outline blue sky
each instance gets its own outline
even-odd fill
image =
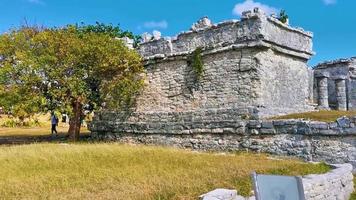
[[[61,26],[66,24],[79,22],[92,23],[98,21],[107,23],[120,24],[123,29],[128,29],[138,34],[155,30],[161,31],[163,36],[173,36],[182,31],[190,28],[191,24],[203,16],[207,16],[214,22],[230,19],[239,19],[238,12],[242,9],[251,7],[251,5],[258,5],[268,12],[285,9],[289,15],[291,25],[302,27],[306,30],[314,32],[314,51],[317,53],[310,62],[311,66],[321,61],[344,57],[356,56],[356,0],[0,0],[1,15],[0,20],[0,32],[4,32],[10,28],[21,24],[25,19],[31,23],[41,24],[47,26]]]

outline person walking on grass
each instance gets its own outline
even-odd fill
[[[51,133],[53,137],[55,135],[53,134],[58,135],[56,128],[58,125],[58,121],[59,121],[57,117],[54,112],[51,112]]]

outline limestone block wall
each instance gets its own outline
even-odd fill
[[[92,133],[92,137],[99,140],[110,140],[123,142],[171,146],[182,148],[189,148],[197,150],[204,150],[231,151],[242,150],[271,153],[277,155],[293,156],[301,158],[308,161],[325,161],[331,163],[350,163],[356,166],[356,117],[348,118],[340,118],[335,122],[331,123],[297,120],[238,120],[234,113],[241,112],[249,112],[245,110],[235,111],[228,109],[223,112],[217,110],[211,113],[205,112],[191,114],[187,113],[171,113],[171,117],[177,119],[173,122],[164,122],[160,121],[162,115],[154,112],[149,118],[151,121],[145,119],[138,123],[121,120],[129,116],[122,115],[118,116],[115,112],[102,113],[96,116],[93,123],[89,127]],[[148,117],[145,114],[140,117]],[[164,115],[163,119],[167,119]]]
[[[317,200],[321,199],[326,200],[349,200],[350,196],[354,189],[353,176],[352,172],[353,168],[351,164],[344,164],[340,165],[331,165],[334,169],[330,172],[325,174],[317,175],[309,175],[302,178],[305,194],[307,200]]]
[[[146,66],[147,74],[146,86],[142,93],[137,100],[136,112],[177,112],[216,109],[256,107],[258,113],[257,117],[263,117],[281,114],[286,114],[296,112],[308,111],[314,109],[311,105],[313,101],[311,97],[313,81],[304,59],[283,54],[266,47],[231,47],[217,51],[206,51],[203,55],[204,71],[201,79],[197,81],[196,75],[192,67],[188,65],[187,59],[185,55],[176,56],[162,59],[157,59],[147,62]]]
[[[204,72],[201,80],[197,81],[196,75],[193,69],[188,64],[185,56],[176,57],[162,61],[158,60],[151,64],[146,65],[147,76],[146,85],[142,93],[137,100],[136,112],[171,112],[194,111],[204,109],[231,108],[252,106],[257,104],[257,87],[261,84],[258,72],[258,66],[254,58],[258,51],[252,48],[246,49],[239,49],[203,55],[204,68]]]
[[[310,104],[313,102],[312,93],[313,77],[305,63],[302,59],[295,57],[291,57],[287,55],[279,53],[269,49],[269,50],[260,52],[256,57],[259,64],[259,68],[261,76],[261,80],[259,100],[259,108],[261,116],[269,116],[309,111],[315,108]]]

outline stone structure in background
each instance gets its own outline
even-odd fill
[[[184,32],[173,38],[153,37],[149,34],[145,34],[138,50],[143,57],[146,71],[146,86],[137,99],[136,106],[129,112],[102,111],[96,114],[90,126],[93,138],[136,143],[165,145],[202,150],[249,150],[274,154],[295,156],[311,161],[327,161],[332,163],[349,162],[356,166],[356,137],[355,118],[342,118],[334,123],[326,123],[295,120],[264,120],[264,117],[322,109],[355,109],[356,104],[355,59],[350,59],[324,63],[317,66],[315,72],[307,67],[307,62],[313,54],[312,47],[312,33],[285,25],[273,17],[269,17],[256,10],[243,13],[241,21],[235,20],[214,24],[207,18],[201,18],[188,32]],[[192,51],[202,48],[201,59],[203,66],[203,73],[199,75],[192,65]]]
[[[328,109],[345,110],[356,110],[356,57],[346,59],[342,59],[331,61],[325,62],[320,64],[315,67],[316,87],[317,91],[315,96],[318,100],[322,99],[322,103],[321,107]]]

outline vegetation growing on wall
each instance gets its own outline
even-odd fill
[[[279,18],[278,18],[282,23],[286,24],[287,23],[289,18],[285,10],[281,10],[279,14]]]
[[[200,80],[202,77],[204,70],[204,66],[202,58],[202,49],[203,48],[199,47],[192,52],[188,60],[188,64],[192,67],[196,75],[197,80]]]

